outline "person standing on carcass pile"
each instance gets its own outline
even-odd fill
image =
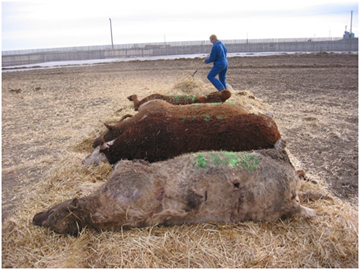
[[[213,67],[208,74],[207,78],[215,87],[219,91],[221,91],[228,88],[225,81],[228,68],[227,51],[227,49],[225,45],[219,40],[218,40],[216,35],[211,35],[210,40],[213,45],[212,50],[210,56],[206,59],[203,62],[207,64],[213,62]],[[219,79],[215,78],[218,74],[219,75]]]

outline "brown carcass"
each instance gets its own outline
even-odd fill
[[[238,114],[249,114],[249,111],[241,105],[232,103],[219,103],[197,104],[179,106],[170,104],[163,100],[152,100],[140,106],[138,113],[133,116],[128,114],[122,117],[120,121],[114,124],[105,124],[107,130],[94,140],[93,145],[94,148],[98,146],[102,141],[108,142],[116,138],[134,125],[146,115],[162,112],[168,115],[183,117],[197,117],[202,115],[206,115],[210,113],[214,115],[224,115],[228,116]]]
[[[213,92],[207,95],[203,96],[184,95],[170,96],[159,94],[153,94],[148,96],[141,100],[138,99],[137,95],[132,95],[128,97],[129,101],[133,101],[135,110],[138,110],[139,107],[150,100],[163,100],[174,105],[183,105],[195,103],[207,103],[224,102],[231,97],[231,92],[225,88],[224,90],[220,91]]]
[[[85,227],[98,230],[118,230],[125,228],[150,226],[159,224],[172,225],[191,223],[219,222],[232,223],[247,221],[267,221],[271,222],[291,216],[308,217],[314,216],[316,212],[311,209],[301,206],[297,195],[299,178],[290,162],[285,149],[271,149],[243,152],[201,152],[183,155],[166,161],[155,163],[147,163],[143,161],[134,161],[124,160],[117,163],[107,182],[91,195],[66,201],[44,212],[36,214],[33,219],[33,224],[50,228],[59,233],[77,234]]]
[[[102,160],[107,159],[112,165],[122,159],[143,159],[150,162],[166,160],[185,153],[214,150],[239,151],[243,151],[259,149],[273,148],[275,144],[281,137],[276,124],[272,118],[268,116],[260,114],[238,114],[232,115],[216,114],[206,114],[199,116],[173,116],[165,112],[158,112],[145,115],[115,139],[97,146],[91,154],[84,159],[83,163],[90,164],[96,164]]]

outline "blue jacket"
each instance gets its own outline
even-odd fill
[[[219,40],[216,40],[213,45],[211,53],[209,57],[209,58],[206,59],[205,62],[208,63],[214,62],[214,66],[218,66],[222,65],[223,66],[227,66],[228,64],[227,58],[226,57],[227,53],[227,49],[225,45]]]

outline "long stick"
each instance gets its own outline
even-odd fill
[[[194,76],[197,72],[200,67],[200,63],[197,68],[193,74],[190,76],[194,77]],[[204,59],[201,60],[204,60],[208,58],[209,54],[207,55],[206,56]],[[202,63],[201,62],[201,64],[202,64]]]

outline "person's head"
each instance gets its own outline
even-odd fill
[[[213,34],[213,35],[210,36],[210,40],[212,44],[213,43],[217,40],[217,36]]]

